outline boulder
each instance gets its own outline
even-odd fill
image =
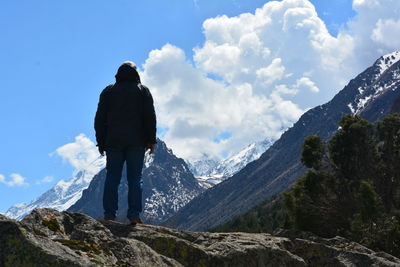
[[[96,220],[84,214],[68,212],[60,212],[50,209],[36,209],[20,222],[0,215],[0,266],[134,266],[227,266],[368,266],[400,266],[400,260],[386,253],[373,251],[358,244],[340,237],[328,239],[319,237],[310,233],[282,230],[278,231],[273,235],[262,233],[253,234],[247,233],[217,233],[181,231],[158,226],[146,225],[139,225],[133,226],[117,222]]]

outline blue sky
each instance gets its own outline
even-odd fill
[[[120,63],[126,60],[133,60],[142,70],[150,84],[154,84],[156,102],[164,103],[150,72],[155,65],[155,57],[169,49],[175,53],[184,52],[186,62],[194,69],[199,69],[209,77],[223,75],[210,70],[213,66],[206,65],[203,53],[194,59],[194,47],[201,50],[209,35],[202,25],[206,19],[224,15],[230,18],[247,12],[254,13],[257,8],[261,8],[267,1],[230,0],[218,1],[208,0],[186,1],[179,0],[139,1],[130,0],[104,1],[14,1],[6,0],[0,2],[0,31],[1,35],[0,50],[0,138],[1,142],[0,171],[0,212],[5,212],[12,204],[30,201],[48,189],[61,179],[69,179],[75,168],[64,158],[56,153],[57,148],[67,143],[74,142],[74,138],[82,133],[94,141],[93,121],[99,94],[106,85],[113,82],[115,72]],[[339,32],[344,32],[353,38],[358,33],[357,26],[347,25],[357,15],[350,0],[320,1],[310,1],[315,7],[319,18],[325,23],[330,35],[336,38]],[[318,83],[317,79],[301,79],[288,74],[294,87],[280,90],[292,90],[286,95],[295,95],[303,86],[317,85],[321,93],[308,102],[307,96],[295,96],[289,102],[296,106],[298,113],[317,104],[321,104],[337,92],[337,86],[330,91],[321,90],[327,86]],[[227,155],[250,141],[258,141],[254,135],[247,139],[242,137],[233,145],[235,136],[240,136],[232,125],[226,125],[214,133],[204,132],[205,139],[222,147],[214,150],[216,154]],[[165,117],[174,111],[160,108],[160,128],[169,129],[166,138],[174,149],[184,155],[189,155],[177,144],[191,133],[178,130],[178,122]],[[381,52],[390,51],[394,47],[384,43],[378,52],[379,39],[370,57],[354,66],[356,71],[362,70]],[[280,129],[290,126],[297,117],[281,118]],[[186,148],[193,143],[201,145],[200,136],[187,143]],[[223,138],[232,139],[232,144],[223,142]],[[358,0],[361,12],[365,2]],[[188,125],[188,121],[181,120],[179,125]],[[282,96],[273,95],[281,101]],[[155,49],[158,53],[148,54]],[[350,77],[344,76],[344,81]],[[279,65],[279,61],[272,61]]]

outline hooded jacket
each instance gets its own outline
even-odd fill
[[[156,118],[152,96],[148,88],[140,83],[140,78],[134,66],[135,65],[125,63],[120,66],[116,75],[116,83],[108,86],[101,92],[95,119],[95,126],[97,146],[105,150],[115,148],[122,148],[127,146],[140,147],[156,143]]]

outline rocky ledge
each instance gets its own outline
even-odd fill
[[[288,231],[279,231],[276,235],[264,234],[192,232],[174,230],[158,226],[144,225],[131,226],[116,222],[100,221],[79,213],[61,212],[50,209],[37,209],[19,222],[0,215],[0,266],[28,266],[32,267],[37,266],[146,266],[244,266],[248,267],[255,266],[400,266],[400,260],[386,253],[373,251],[358,244],[339,237],[328,239],[321,238],[308,233]]]

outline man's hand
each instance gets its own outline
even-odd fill
[[[153,144],[147,144],[146,147],[146,151],[148,149],[151,151],[148,153],[153,154],[155,150],[155,146],[157,145]]]
[[[98,149],[98,150],[102,157],[103,155],[104,157],[104,148],[99,146]]]

